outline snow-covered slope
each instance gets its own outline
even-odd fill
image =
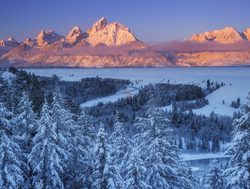
[[[243,85],[245,85],[243,81],[236,81],[232,83],[234,84],[227,83],[227,85],[222,87],[214,92],[208,95],[206,98],[208,100],[209,104],[199,109],[194,109],[193,112],[197,114],[207,115],[207,116],[211,114],[212,111],[216,114],[224,115],[229,116],[233,116],[234,112],[236,112],[240,111],[240,109],[236,109],[230,106],[232,101],[236,101],[238,97],[239,98],[240,98],[242,102],[240,103],[244,104],[247,103],[246,96],[250,90],[250,84],[248,87]]]

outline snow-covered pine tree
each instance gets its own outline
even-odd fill
[[[13,141],[12,134],[12,129],[11,125],[9,121],[9,117],[11,114],[4,105],[4,104],[0,102],[0,188],[7,189],[26,188],[24,176],[24,172],[22,171],[22,167],[24,167],[24,164],[20,158],[22,154],[21,155],[21,150],[18,144]]]
[[[59,135],[56,131],[55,125],[52,122],[49,109],[47,102],[45,102],[42,109],[40,123],[39,121],[37,133],[34,138],[34,146],[28,158],[32,171],[32,188],[37,189],[52,188],[63,189],[64,187],[62,180],[59,175],[63,172],[63,162],[61,158],[62,156],[66,156],[64,151],[58,144],[58,139]]]
[[[6,103],[4,104],[8,107],[6,108],[11,108],[10,95],[10,90],[8,81],[5,81],[7,80],[3,78],[1,72],[0,75],[0,92],[1,90],[0,97],[0,102]]]
[[[221,166],[218,160],[214,160],[210,163],[209,167],[209,171],[206,179],[208,185],[210,189],[224,189],[225,187],[224,183],[223,172],[221,168]]]
[[[106,134],[104,130],[104,126],[101,122],[100,128],[97,134],[96,148],[95,151],[95,160],[94,179],[94,188],[99,189],[107,189],[108,187],[108,182],[106,177],[105,176],[105,169],[107,162],[107,147]]]
[[[75,124],[71,114],[64,106],[64,100],[60,92],[60,91],[59,87],[56,87],[56,89],[53,95],[53,101],[51,105],[51,120],[53,125],[54,125],[56,133],[58,133],[58,144],[61,148],[65,149],[65,151],[69,152],[72,147],[71,141],[72,137],[73,136],[71,136],[74,124]],[[66,162],[67,157],[64,157]]]
[[[150,188],[150,186],[146,184],[145,180],[146,178],[146,166],[143,160],[141,158],[139,153],[138,155],[138,150],[135,146],[132,151],[129,155],[129,158],[125,165],[126,165],[124,170],[125,174],[124,179],[124,188],[127,189],[141,189]]]
[[[115,178],[117,187],[123,188],[123,184],[122,179],[123,178],[125,174],[124,170],[126,165],[125,165],[128,160],[129,156],[130,145],[130,140],[128,136],[126,134],[124,127],[125,127],[123,123],[122,124],[121,119],[118,112],[117,112],[115,117],[114,130],[114,131],[109,138],[110,150],[110,161],[109,165],[111,166],[114,171]]]
[[[149,105],[145,118],[137,118],[137,122],[134,126],[142,132],[136,135],[137,140],[136,141],[139,145],[139,152],[146,165],[146,178],[145,182],[153,188],[166,189],[170,188],[173,189],[188,188],[190,189],[194,187],[194,180],[192,176],[188,174],[188,170],[185,166],[180,163],[177,148],[174,143],[174,139],[172,131],[169,121],[163,116],[163,111],[159,109]]]
[[[92,176],[94,167],[93,157],[94,153],[93,153],[95,133],[94,128],[88,115],[85,114],[84,110],[82,110],[81,114],[79,117],[77,122],[74,127],[72,135],[72,142],[74,147],[71,150],[71,155],[69,161],[70,162],[68,167],[69,175],[70,175],[68,179],[68,188],[79,188],[83,189],[86,188],[91,188],[93,184],[93,180]]]
[[[33,146],[33,138],[35,134],[37,123],[36,116],[32,109],[32,105],[26,92],[23,92],[20,100],[17,106],[16,113],[14,120],[15,125],[13,133],[16,141],[19,145],[22,151],[23,157],[22,155],[22,160],[24,161],[26,165],[28,165],[28,156],[30,153]],[[29,181],[30,175],[31,174],[29,166],[25,166],[26,167],[22,169],[25,173],[26,178],[25,179],[28,183],[28,185],[30,185]]]
[[[19,144],[23,151],[26,156],[26,158],[31,151],[32,147],[32,141],[35,134],[37,125],[36,116],[32,109],[32,104],[26,92],[23,92],[20,100],[17,107],[17,115],[15,119],[15,124],[16,122],[15,128],[15,132],[16,138]]]
[[[115,171],[112,166],[109,165],[110,161],[109,150],[108,144],[106,138],[106,134],[104,128],[104,126],[101,122],[99,131],[97,135],[96,145],[95,150],[95,160],[94,179],[93,187],[97,189],[117,189],[116,180],[113,178],[116,178]]]
[[[71,153],[73,148],[72,135],[75,123],[74,119],[73,121],[73,116],[70,111],[67,110],[64,106],[64,100],[60,91],[60,87],[56,87],[55,91],[53,94],[53,101],[51,105],[51,118],[52,124],[58,136],[56,143],[60,148],[64,149],[65,153],[64,153],[60,155],[64,155],[59,158],[63,161],[63,167],[65,171],[61,176],[65,182],[65,186],[69,181],[70,175],[70,161],[68,161],[72,155]]]
[[[226,153],[226,154],[231,155],[231,157],[228,163],[227,169],[224,171],[224,175],[226,178],[226,188],[229,189],[249,189],[250,187],[250,132],[250,108],[249,103],[245,108],[243,116],[238,119],[234,120],[233,125],[234,131],[233,135],[233,139]]]
[[[2,132],[11,132],[13,129],[13,127],[10,120],[12,116],[12,113],[8,110],[3,102],[0,102],[0,137],[2,134]]]

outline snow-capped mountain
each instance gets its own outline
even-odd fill
[[[20,44],[12,37],[10,37],[6,40],[0,40],[0,47],[16,47]]]
[[[38,35],[36,39],[37,40],[37,44],[39,47],[43,47],[58,41],[63,38],[63,37],[59,35],[52,30],[46,31],[42,30]]]
[[[154,45],[150,45],[138,40],[129,28],[117,22],[109,23],[104,17],[95,22],[86,32],[77,26],[73,27],[69,33],[65,37],[58,34],[52,30],[46,31],[41,31],[35,39],[27,38],[23,43],[18,43],[15,39],[11,38],[5,41],[3,40],[0,41],[0,65],[25,66],[47,66],[88,67],[150,67],[155,66],[159,67],[170,66],[222,66],[245,65],[250,65],[250,54],[249,50],[250,46],[250,28],[241,33],[231,27],[227,27],[221,30],[216,30],[199,34],[192,35],[188,40],[174,44],[171,43],[167,44],[167,48],[163,47],[159,43],[159,48]]]
[[[209,31],[199,34],[195,34],[191,36],[188,40],[200,42],[215,42],[229,44],[229,43],[233,43],[245,40],[244,35],[246,34],[242,34],[232,27],[226,27],[223,29],[211,31]]]
[[[73,45],[81,41],[82,40],[87,37],[87,33],[82,31],[78,26],[74,26],[76,27],[73,27],[71,31],[69,33],[65,38],[67,43],[70,43],[68,44]]]
[[[88,31],[89,36],[86,41],[90,43],[93,46],[101,45],[113,46],[117,46],[129,43],[138,41],[134,35],[130,32],[129,28],[117,22],[111,23],[107,25],[107,22],[105,18],[102,18],[96,22]]]
[[[243,33],[243,35],[246,37],[244,38],[250,41],[250,28],[247,28]]]
[[[107,24],[107,22],[106,18],[103,17],[101,18],[92,25],[93,26],[89,28],[87,32],[89,36],[92,36],[93,35],[100,30],[101,30],[105,28]]]
[[[35,39],[27,38],[26,38],[23,43],[28,46],[31,47],[35,47],[33,46],[37,45],[37,41]]]

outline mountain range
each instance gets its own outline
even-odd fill
[[[199,34],[195,34],[183,41],[174,41],[166,43],[150,45],[141,41],[131,32],[129,28],[117,22],[109,23],[105,18],[101,18],[90,27],[87,31],[83,31],[80,27],[76,26],[65,36],[59,35],[52,30],[46,31],[42,30],[35,38],[28,38],[21,42],[16,41],[12,36],[5,40],[0,40],[0,66],[35,67],[131,67],[146,67],[189,66],[223,66],[246,65],[250,65],[250,27],[241,33],[232,27],[227,27],[223,29],[205,32]]]

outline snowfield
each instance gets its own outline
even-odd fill
[[[138,94],[139,90],[140,89],[136,87],[132,87],[130,86],[123,90],[118,91],[116,94],[105,97],[92,100],[86,102],[82,104],[81,103],[81,107],[89,107],[97,105],[99,103],[103,103],[114,102],[122,98],[126,98],[131,97],[137,94]]]
[[[213,112],[222,115],[232,116],[234,112],[240,111],[231,107],[230,106],[231,102],[237,100],[238,96],[241,100],[241,104],[245,104],[248,100],[246,98],[250,90],[250,67],[198,67],[196,68],[103,68],[99,69],[95,68],[89,69],[65,68],[35,69],[25,69],[29,72],[42,76],[51,76],[56,74],[63,80],[71,81],[80,80],[81,78],[92,77],[112,78],[127,79],[133,81],[136,88],[141,85],[145,85],[151,83],[164,83],[168,82],[176,84],[178,83],[193,84],[205,87],[208,79],[212,82],[217,82],[219,83],[224,82],[226,85],[206,97],[209,102],[209,104],[199,109],[193,110],[197,114],[208,115]],[[118,99],[137,94],[138,90],[128,89],[120,91],[114,95],[90,101],[83,104],[83,107],[94,105],[100,102],[113,102]],[[171,106],[166,109],[170,110]]]

